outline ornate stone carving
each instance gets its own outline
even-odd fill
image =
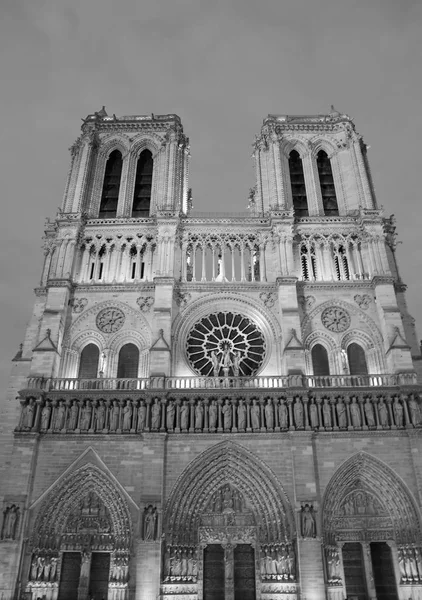
[[[328,307],[322,312],[321,316],[321,320],[324,326],[329,330],[333,332],[338,333],[342,332],[348,329],[350,325],[350,317],[347,311],[341,308],[337,307]]]
[[[3,522],[1,532],[1,540],[14,540],[16,539],[19,528],[21,516],[21,512],[20,507],[16,504],[10,504],[5,507],[3,514]]]
[[[303,310],[307,311],[311,309],[315,304],[316,303],[316,299],[314,296],[310,295],[311,296],[300,297],[299,302]]]
[[[29,577],[29,583],[44,582],[44,583],[51,582],[49,583],[57,582],[57,574],[58,555],[52,555],[48,553],[37,553],[32,555]]]
[[[287,581],[296,581],[296,557],[294,548],[292,544],[270,544],[261,546],[260,571],[262,581],[270,580]]]
[[[300,517],[301,521],[301,532],[303,538],[316,538],[316,524],[313,505],[307,503],[303,505],[302,504]]]
[[[261,292],[260,294],[260,298],[266,307],[270,309],[274,306],[277,298],[275,293],[271,292],[267,293],[265,292]]]
[[[74,313],[81,313],[84,309],[88,303],[88,300],[85,298],[74,298],[72,302],[72,309]]]
[[[341,570],[341,565],[339,553],[337,547],[327,546],[325,549],[325,555],[327,567],[327,582],[331,585],[342,585]]]
[[[145,313],[149,312],[154,303],[154,298],[151,296],[146,297],[142,296],[139,296],[136,301],[141,311]]]
[[[157,508],[150,504],[144,508],[143,525],[143,537],[144,541],[155,541],[157,537],[157,523],[158,517]]]
[[[372,301],[372,299],[368,294],[364,294],[362,295],[358,294],[354,296],[355,303],[356,302],[361,309],[366,310],[368,309]]]
[[[182,292],[178,289],[175,293],[175,297],[176,303],[182,310],[190,301],[192,296],[190,292]]]
[[[198,575],[198,555],[197,548],[192,546],[181,546],[168,544],[164,550],[164,559],[163,580],[166,582],[180,582],[178,581],[196,582]],[[185,588],[183,593],[194,593],[192,592],[187,592]],[[171,588],[174,594],[174,588]]]
[[[96,324],[98,328],[105,333],[113,333],[119,330],[123,326],[125,319],[125,315],[123,311],[118,308],[114,308],[110,307],[104,309],[99,312],[96,318]]]

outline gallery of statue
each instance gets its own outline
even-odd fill
[[[396,226],[394,216],[386,217],[376,201],[364,142],[350,117],[333,109],[329,114],[304,116],[268,115],[252,146],[256,183],[250,190],[244,213],[195,213],[189,183],[190,146],[178,115],[109,116],[104,108],[84,119],[81,134],[71,148],[71,163],[62,206],[55,218],[46,222],[42,273],[24,342],[14,359],[10,388],[1,401],[0,438],[0,592],[3,600],[305,600],[342,599],[422,600],[422,529],[421,356],[396,261]]]

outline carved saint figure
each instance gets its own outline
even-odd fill
[[[302,525],[302,536],[305,538],[314,538],[316,534],[315,527],[315,521],[313,513],[309,504],[305,504],[305,505],[302,509],[301,521]]]
[[[414,427],[417,427],[420,423],[420,411],[418,403],[415,398],[414,394],[410,394],[409,397],[408,403],[411,421]]]
[[[269,397],[265,406],[265,415],[266,425],[267,429],[273,429],[274,427],[274,411],[271,399]]]
[[[158,430],[160,427],[160,417],[161,409],[158,398],[154,398],[154,403],[151,408],[151,429],[154,430]]]
[[[167,406],[166,411],[166,422],[167,430],[171,431],[174,427],[175,408],[174,401],[170,400]]]
[[[120,408],[119,408],[117,400],[113,400],[113,404],[110,410],[110,430],[112,431],[116,431],[119,427],[119,422]]]
[[[237,490],[234,490],[233,494],[234,506],[234,510],[237,512],[242,512],[242,497],[241,493]]]
[[[280,403],[278,411],[279,413],[279,418],[280,428],[283,429],[287,429],[288,425],[288,410],[284,401],[284,399],[280,399]]]
[[[222,511],[222,497],[221,490],[218,490],[215,495],[214,510],[214,512],[219,513]]]
[[[313,398],[309,407],[310,420],[310,424],[312,429],[317,429],[318,427],[318,411],[317,406],[314,401]]]
[[[381,397],[379,402],[378,407],[379,420],[382,427],[387,427],[388,425],[388,410],[383,398]]]
[[[293,547],[294,546],[289,546],[287,556],[287,570],[289,577],[289,579],[293,580],[295,579],[296,571],[296,560],[295,553]]]
[[[170,576],[171,572],[171,546],[167,545],[165,549],[164,558],[164,575],[166,576],[166,580]]]
[[[41,416],[41,429],[42,431],[46,431],[48,429],[51,411],[51,407],[49,403],[46,403],[46,404],[43,408]]]
[[[13,504],[5,509],[4,514],[3,524],[2,539],[15,539],[16,529],[19,513],[19,507]]]
[[[338,427],[343,428],[347,427],[347,421],[346,408],[344,403],[342,397],[339,397],[337,400],[336,408],[338,420]]]
[[[210,429],[214,429],[216,428],[217,418],[217,405],[215,400],[212,400],[209,409],[209,425]]]
[[[328,398],[325,398],[324,401],[322,408],[323,413],[324,425],[327,429],[332,427],[332,420],[331,409]]]
[[[181,574],[182,578],[187,576],[188,568],[188,560],[187,551],[186,549],[182,549],[181,560]]]
[[[105,410],[104,403],[101,399],[96,409],[96,413],[95,417],[96,421],[96,430],[101,432],[104,428],[105,418]]]
[[[31,429],[33,424],[34,412],[35,407],[34,402],[34,401],[31,397],[28,404],[24,407],[22,425],[23,429]]]
[[[352,397],[352,402],[350,406],[350,413],[352,425],[357,428],[361,427],[361,419],[360,408],[356,401],[356,397]]]
[[[375,425],[375,419],[374,415],[373,406],[371,402],[369,397],[366,398],[366,402],[364,405],[364,411],[366,416],[367,426],[370,427],[374,427]]]
[[[221,362],[224,374],[226,376],[228,375],[228,371],[231,366],[232,366],[232,362],[230,356],[230,350],[229,345],[225,342],[224,346],[222,358]]]
[[[229,399],[226,398],[225,402],[222,408],[223,417],[224,421],[224,429],[227,430],[231,428],[232,424],[232,408],[230,404]]]
[[[145,509],[144,524],[144,540],[155,540],[155,531],[156,521],[157,517],[156,510],[151,504]]]
[[[245,430],[246,426],[246,407],[242,398],[241,400],[240,398],[239,403],[237,410],[238,424],[238,428],[241,432],[241,430]]]
[[[61,431],[60,430],[64,429],[65,425],[65,411],[66,409],[63,400],[60,400],[57,409],[56,413],[55,426],[55,430]]]
[[[82,413],[81,424],[80,426],[81,430],[89,430],[91,421],[92,410],[92,406],[90,400],[87,400],[85,405],[82,409]]]
[[[252,402],[251,411],[250,409],[251,420],[252,430],[256,430],[260,428],[260,408],[258,404],[256,399],[253,399]]]
[[[236,349],[233,353],[233,359],[232,363],[233,367],[233,373],[235,377],[239,377],[240,367],[240,363],[241,359],[240,356],[240,352]]]
[[[220,364],[217,354],[215,350],[212,350],[210,354],[210,359],[212,364],[213,370],[213,374],[216,378],[219,374],[219,370]]]
[[[396,426],[399,427],[403,427],[403,417],[404,409],[397,396],[395,396],[393,406],[394,417]]]
[[[181,571],[182,567],[181,560],[181,553],[180,549],[176,549],[175,553],[173,557],[171,557],[171,576],[177,578],[181,576]]]
[[[399,547],[398,550],[398,557],[400,572],[402,579],[402,580],[407,581],[407,580],[410,575],[410,570],[408,569],[407,556],[406,550],[405,547]]]
[[[188,404],[186,400],[184,400],[181,406],[180,411],[180,417],[181,429],[183,430],[187,430],[188,428],[189,414],[189,408]]]
[[[141,432],[145,429],[146,415],[147,410],[146,407],[144,400],[141,400],[140,403],[138,410],[138,417],[137,432]]]
[[[69,421],[68,425],[70,430],[73,431],[77,428],[78,420],[78,408],[77,401],[73,400],[72,404],[69,411]]]
[[[296,399],[293,407],[295,424],[297,428],[303,428],[303,406],[301,401],[299,397],[296,397]]]
[[[201,401],[198,400],[198,401],[195,407],[195,429],[198,430],[202,430],[203,422],[203,417],[204,409]]]
[[[131,427],[132,416],[133,412],[131,400],[127,400],[126,403],[125,407],[123,409],[123,431],[130,431]]]

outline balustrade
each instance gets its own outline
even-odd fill
[[[182,397],[148,396],[132,399],[85,398],[81,399],[56,399],[30,398],[21,400],[22,410],[20,421],[16,431],[50,433],[134,433],[150,432],[186,433],[273,432],[303,430],[314,431],[407,429],[421,427],[420,405],[414,394],[352,394],[347,395],[332,393],[326,395],[294,392],[290,395],[189,398]]]

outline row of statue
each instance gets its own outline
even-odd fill
[[[196,548],[187,546],[177,546],[167,545],[164,552],[164,581],[187,581],[196,582],[198,574],[198,561]]]
[[[292,429],[375,428],[418,427],[421,423],[420,406],[414,394],[393,397],[373,396],[345,398],[341,396],[327,398],[296,398],[236,399],[231,398],[178,400],[159,398],[143,400],[61,400],[47,401],[40,409],[39,424],[35,415],[37,405],[32,398],[23,403],[21,421],[18,429],[25,431],[36,429],[42,431],[95,431],[99,432],[188,431],[268,431]]]
[[[241,513],[244,505],[244,500],[241,493],[237,490],[231,488],[228,484],[215,492],[212,496],[207,507],[207,512],[216,513],[221,513],[228,510]]]
[[[262,580],[285,580],[294,581],[296,578],[296,558],[293,546],[289,544],[275,544],[273,545],[265,545],[261,546],[260,570]]]
[[[110,583],[127,583],[128,579],[129,571],[129,556],[124,556],[122,557],[115,557],[112,562],[110,569],[110,573],[109,580]]]
[[[339,552],[337,547],[331,546],[327,546],[325,549],[325,553],[327,569],[327,583],[334,585],[340,585],[342,582],[341,564]]]
[[[419,547],[407,545],[398,547],[398,558],[402,583],[422,582],[422,557],[421,550]]]
[[[1,532],[1,540],[12,540],[16,539],[16,534],[18,527],[20,516],[20,510],[18,506],[14,504],[6,507],[3,513],[3,522]]]
[[[33,582],[53,582],[57,581],[57,570],[58,556],[52,556],[34,555],[32,558],[30,570],[30,575],[29,579]]]

